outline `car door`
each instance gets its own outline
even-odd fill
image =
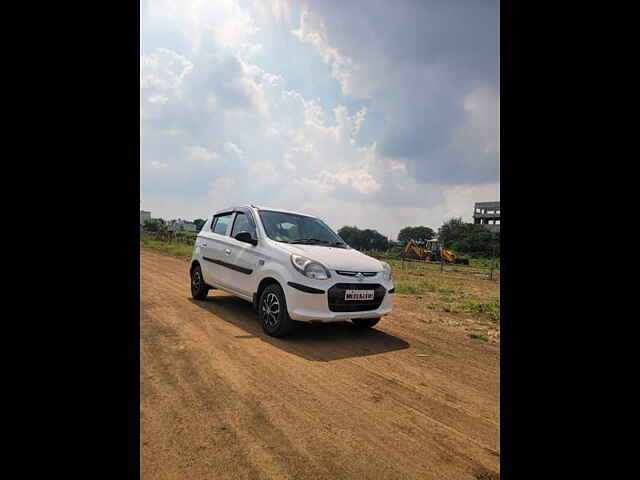
[[[225,277],[229,280],[229,286],[234,290],[249,297],[257,290],[256,279],[257,277],[256,270],[260,256],[260,246],[239,241],[234,238],[240,232],[249,232],[253,238],[257,240],[257,234],[254,219],[249,211],[244,209],[240,211],[236,211],[233,222],[230,234],[225,240],[226,246],[224,252],[226,259],[228,272]]]
[[[213,285],[226,285],[225,278],[226,270],[221,265],[225,245],[224,240],[230,230],[234,214],[232,211],[216,214],[213,218],[209,232],[201,232],[201,236],[204,237],[201,245],[203,264],[203,274],[206,282]]]

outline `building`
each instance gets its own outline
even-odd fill
[[[169,221],[167,225],[169,231],[181,231],[196,232],[198,231],[197,227],[195,223],[186,221],[181,219],[176,219],[178,220],[173,220]]]
[[[151,219],[151,212],[145,211],[140,210],[140,223],[141,227],[146,221],[150,221]]]
[[[474,221],[474,224],[479,224],[484,226],[492,232],[500,232],[500,201],[493,201],[491,202],[476,202],[475,204],[473,217]]]

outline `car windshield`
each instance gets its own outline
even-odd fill
[[[344,241],[335,233],[321,220],[317,218],[302,215],[280,212],[261,210],[259,214],[268,237],[273,240],[286,243],[319,245],[348,248]]]

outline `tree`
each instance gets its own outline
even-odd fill
[[[193,223],[195,224],[198,232],[201,231],[201,230],[203,226],[205,222],[206,224],[206,220],[202,219],[195,219]]]
[[[145,221],[144,226],[144,231],[157,234],[160,236],[167,236],[168,232],[168,228],[162,219],[153,219]]]
[[[475,257],[492,258],[500,255],[500,234],[491,232],[482,225],[470,224],[465,223],[459,218],[454,218],[446,222],[440,227],[438,236],[441,243],[445,248]]]
[[[160,224],[157,219],[152,219],[154,220],[145,220],[144,224],[143,226],[145,231],[152,232],[158,232]]]
[[[413,227],[409,226],[403,228],[400,232],[398,236],[398,241],[403,244],[405,244],[411,239],[420,242],[431,239],[435,236],[435,232],[431,228],[423,226],[419,226]]]
[[[438,239],[443,246],[449,247],[451,243],[464,237],[465,225],[461,218],[452,218],[444,223],[438,230]]]
[[[357,250],[387,250],[389,245],[387,238],[375,230],[369,229],[361,230],[355,226],[343,226],[337,232],[346,243]]]
[[[356,227],[342,226],[337,232],[340,237],[348,244],[356,249],[356,245],[360,245],[360,230]]]

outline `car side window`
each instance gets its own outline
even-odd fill
[[[231,236],[235,238],[235,234],[245,231],[250,232],[253,238],[256,237],[255,233],[255,229],[246,214],[241,212],[238,212],[235,218],[232,230]]]
[[[232,213],[223,214],[214,216],[212,223],[212,232],[222,235],[226,234],[227,229],[232,217]]]

